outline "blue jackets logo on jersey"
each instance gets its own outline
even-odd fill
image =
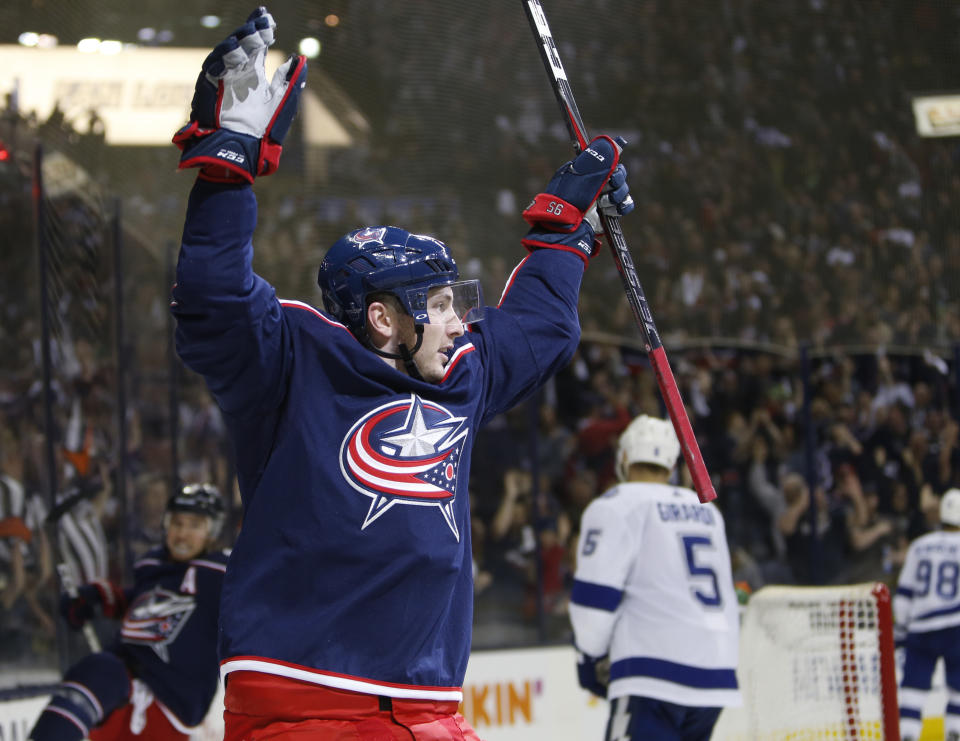
[[[169,661],[168,647],[177,637],[196,607],[196,602],[192,596],[185,596],[160,588],[156,588],[138,596],[126,614],[121,629],[122,641],[127,643],[150,646],[165,663]]]
[[[460,456],[469,430],[463,426],[466,418],[453,416],[447,409],[433,402],[426,402],[413,393],[409,398],[382,405],[363,416],[347,433],[340,448],[340,467],[345,478],[354,489],[372,500],[361,529],[365,528],[396,505],[437,507],[455,537],[460,540],[453,507],[457,486]]]

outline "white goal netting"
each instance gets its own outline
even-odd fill
[[[713,737],[716,741],[817,741],[829,739],[841,741],[894,740],[898,739],[895,666],[893,651],[889,592],[884,584],[866,584],[832,587],[766,587],[753,596],[746,609],[743,621],[738,675],[744,696],[744,707],[724,713]]]

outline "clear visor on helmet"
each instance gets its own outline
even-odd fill
[[[465,326],[482,320],[484,315],[481,288],[478,280],[466,280],[443,285],[437,285],[428,288],[411,288],[406,291],[407,302],[415,322],[421,324],[448,324],[456,321]]]

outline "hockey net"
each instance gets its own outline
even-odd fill
[[[745,700],[742,708],[726,710],[714,734],[715,741],[811,741],[825,739],[845,741],[899,740],[895,669],[890,592],[882,582],[832,587],[766,587],[758,591],[749,602],[743,618],[738,675]]]

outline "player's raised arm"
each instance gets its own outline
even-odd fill
[[[490,386],[497,392],[490,412],[495,413],[512,405],[568,362],[579,340],[578,296],[584,269],[600,248],[602,229],[598,212],[625,214],[633,209],[624,166],[618,163],[622,144],[606,136],[597,136],[581,154],[558,169],[542,192],[535,196],[522,215],[531,227],[521,241],[530,254],[510,275],[497,311],[491,312],[489,325],[477,331],[496,340],[487,343]]]
[[[252,236],[256,221],[256,202],[250,185],[256,177],[272,174],[278,167],[283,141],[294,118],[306,75],[306,59],[293,55],[268,80],[264,69],[267,50],[274,41],[276,25],[264,8],[257,9],[206,57],[196,83],[189,122],[172,139],[181,151],[179,167],[200,169],[188,205],[171,308],[178,322],[176,337],[178,354],[191,369],[203,375],[222,408],[229,413],[250,413],[279,400],[281,381],[286,370],[285,340],[281,310],[271,286],[252,272]]]

